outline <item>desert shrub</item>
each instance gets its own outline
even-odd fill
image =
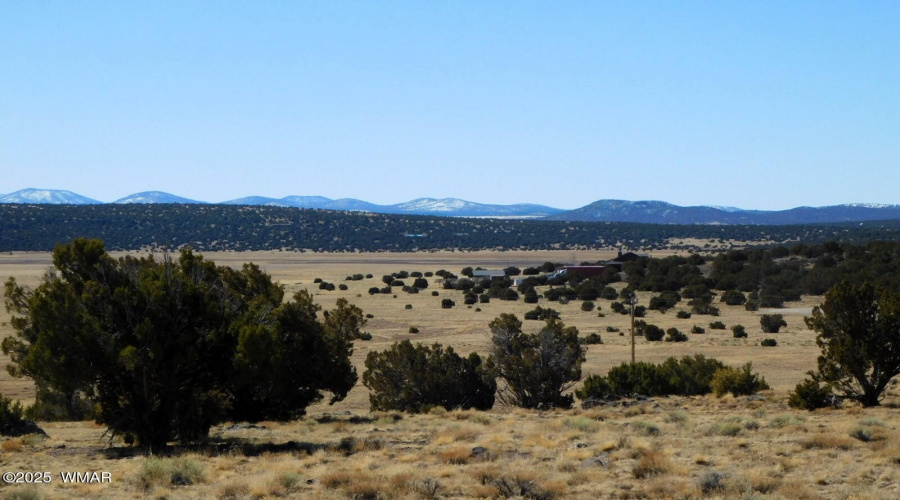
[[[607,326],[606,329],[606,331],[612,333],[621,331],[619,329],[619,328],[611,326]]]
[[[4,396],[0,395],[0,434],[5,435],[10,435],[13,430],[20,427],[24,424],[23,412],[23,408],[20,402],[14,401]]]
[[[660,430],[658,426],[652,423],[647,422],[643,421],[636,421],[632,423],[632,428],[636,430],[640,434],[647,436],[656,436],[660,434]]]
[[[489,303],[490,301],[490,296],[486,294],[482,294],[478,297],[479,299],[479,303]]]
[[[788,402],[791,407],[800,409],[813,410],[834,405],[836,400],[830,387],[826,385],[821,385],[818,381],[811,379],[806,379],[798,384],[790,395]]]
[[[647,324],[643,329],[643,333],[646,340],[651,341],[661,341],[665,335],[665,331],[661,328],[655,325],[651,324]]]
[[[688,336],[681,332],[676,328],[672,327],[672,328],[667,329],[666,334],[667,335],[665,339],[666,342],[683,342],[688,340]]]
[[[338,287],[340,290],[344,291],[348,290],[348,286],[345,284],[339,284]]]
[[[611,306],[610,306],[612,311],[619,313],[627,313],[627,308],[620,302],[612,302]]]
[[[709,327],[711,329],[718,329],[722,330],[726,329],[726,325],[722,322],[720,321],[710,322]]]
[[[407,310],[413,309],[413,308],[412,304],[407,304],[403,307]]]
[[[584,360],[585,349],[581,344],[576,328],[566,326],[557,319],[548,319],[541,331],[535,334],[524,334],[521,329],[522,324],[515,315],[503,314],[489,324],[492,334],[491,356],[488,362],[505,383],[498,397],[507,404],[527,408],[570,408],[573,401],[572,396],[564,393],[581,379],[581,364]]]
[[[870,442],[874,439],[874,435],[872,429],[865,427],[857,427],[852,430],[849,434],[852,438],[856,439],[862,442]]]
[[[706,330],[702,327],[698,325],[694,325],[691,330],[692,335],[693,334],[704,334]]]
[[[475,294],[471,293],[468,293],[464,295],[464,304],[469,305],[471,305],[477,303],[478,298]]]
[[[532,310],[525,313],[524,318],[527,320],[537,320],[560,319],[560,313],[552,308],[542,308],[541,306],[537,306]]]
[[[419,329],[416,327],[412,326],[408,328],[408,333],[412,334],[416,334],[419,333]]]
[[[765,314],[760,317],[760,322],[763,332],[768,333],[778,333],[781,327],[785,327],[788,325],[781,314]]]
[[[428,281],[424,278],[419,277],[414,280],[413,285],[413,286],[420,289],[424,289],[428,288]]]
[[[372,411],[382,411],[397,410],[418,413],[439,405],[447,410],[473,408],[483,410],[490,409],[494,403],[496,384],[492,371],[488,369],[476,353],[471,353],[466,359],[457,355],[451,347],[443,348],[439,343],[429,347],[404,340],[381,352],[369,352],[365,362],[366,369],[362,377],[364,385],[370,389],[370,406]]]
[[[369,273],[365,275],[365,278],[368,279],[372,279],[374,276],[370,273]]]
[[[768,347],[773,347],[777,346],[777,342],[775,339],[769,338],[765,338],[767,339],[763,339],[760,343],[761,346]]]
[[[519,295],[516,291],[511,288],[508,288],[502,292],[499,298],[505,301],[514,301],[518,300]]]
[[[393,280],[390,284],[391,287],[404,287],[406,286],[404,281],[400,280]]]
[[[388,295],[392,294],[392,290],[390,286],[385,286],[380,289],[380,293],[383,294],[388,294]]]
[[[441,306],[443,309],[447,309],[452,308],[455,304],[453,300],[448,298],[442,299]]]
[[[733,338],[747,338],[748,335],[744,326],[739,324],[737,325],[733,325],[731,329],[733,333]]]
[[[360,332],[358,336],[359,341],[360,340],[367,341],[372,340],[372,334],[368,332]]]
[[[313,281],[314,284],[318,284],[323,282],[324,281],[320,278],[315,278]]]
[[[619,298],[619,293],[613,288],[609,286],[605,286],[599,293],[599,297],[608,300],[615,300]]]
[[[523,301],[526,303],[537,303],[539,298],[537,293],[532,289],[523,294]]]
[[[747,299],[745,295],[741,292],[737,290],[728,290],[723,293],[720,300],[728,305],[742,305],[746,303]]]
[[[680,319],[690,319],[692,315],[691,314],[690,312],[682,310],[681,310],[676,313],[676,317]]]
[[[370,319],[374,318],[374,315],[370,313],[368,313],[364,316],[368,319]]]
[[[435,297],[439,296],[439,292],[435,290],[435,291],[430,292],[432,293],[430,294]]]
[[[728,367],[724,367],[716,371],[711,383],[711,387],[714,394],[720,397],[727,393],[730,393],[735,396],[746,395],[750,395],[762,390],[770,389],[764,378],[760,377],[758,373],[752,373],[752,363],[749,362],[739,369]]]
[[[601,336],[597,333],[591,333],[582,340],[582,344],[589,345],[594,345],[603,343]]]
[[[593,311],[595,308],[595,304],[593,301],[587,300],[581,303],[581,310],[587,312]]]

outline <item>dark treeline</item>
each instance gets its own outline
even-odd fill
[[[885,221],[823,225],[763,226],[751,225],[660,225],[654,224],[520,220],[476,219],[342,212],[276,207],[208,205],[89,205],[85,206],[0,204],[0,251],[50,251],[58,244],[80,237],[102,238],[110,250],[134,250],[144,248],[174,248],[189,246],[202,251],[247,250],[378,251],[513,249],[535,250],[608,247],[617,245],[648,249],[671,246],[669,239],[690,238],[739,241],[748,244],[761,241],[819,243],[829,241],[863,243],[875,240],[900,241],[900,221]]]

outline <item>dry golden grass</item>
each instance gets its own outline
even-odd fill
[[[759,313],[721,304],[720,322],[745,325],[751,338],[733,339],[730,331],[710,330],[681,344],[638,342],[638,358],[658,362],[668,357],[702,353],[736,366],[750,360],[773,388],[761,402],[732,397],[662,398],[637,406],[544,412],[498,407],[488,413],[437,409],[423,416],[368,412],[368,393],[360,383],[342,403],[312,406],[306,419],[285,423],[266,422],[258,429],[228,430],[226,424],[213,429],[209,444],[173,451],[171,456],[146,457],[126,447],[105,448],[102,427],[91,423],[42,423],[50,437],[4,439],[0,445],[2,470],[51,471],[55,476],[51,485],[0,485],[0,498],[50,498],[500,498],[508,496],[538,498],[899,498],[900,490],[900,415],[892,408],[827,410],[809,413],[790,410],[785,403],[787,393],[815,364],[818,349],[801,319],[819,299],[812,296],[784,312],[789,327],[777,335],[777,348],[760,348]],[[608,258],[611,252],[438,252],[422,254],[350,254],[336,255],[262,252],[209,254],[219,264],[238,265],[252,259],[285,285],[288,294],[308,286],[325,309],[343,296],[374,316],[364,329],[374,334],[372,341],[358,342],[352,360],[361,373],[366,354],[402,339],[453,346],[458,353],[487,352],[487,323],[503,311],[522,315],[534,305],[497,300],[468,309],[457,292],[431,287],[421,294],[367,295],[369,286],[381,286],[380,276],[398,271],[458,271],[465,266],[496,268]],[[583,334],[600,332],[605,344],[589,346],[584,373],[604,373],[610,367],[630,359],[628,337],[606,332],[607,325],[628,332],[628,317],[610,312],[609,301],[597,300],[605,318],[580,310],[580,301],[550,305]],[[49,254],[0,255],[0,273],[34,286],[49,263]],[[28,404],[33,397],[33,383],[0,372],[0,392]],[[59,471],[111,471],[112,484],[62,484]],[[664,328],[674,326],[685,332],[694,324],[706,325],[712,318],[698,316],[685,320],[651,310],[645,319]],[[349,285],[346,291],[321,292],[312,282],[316,278]],[[344,282],[345,275],[373,273],[374,279]],[[440,298],[452,297],[459,304],[451,310],[440,309]],[[890,387],[886,404],[899,402],[898,386]],[[474,447],[485,447],[489,453],[473,457]],[[526,321],[525,329],[536,330],[539,322]],[[413,323],[421,329],[419,334],[407,333]],[[12,334],[8,326],[2,326],[0,337]],[[0,323],[8,322],[8,314],[0,310]],[[640,294],[645,305],[652,294]]]

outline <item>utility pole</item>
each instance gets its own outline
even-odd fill
[[[630,297],[629,302],[631,306],[631,360],[632,366],[635,362],[635,332],[634,327],[635,323],[634,316],[634,308],[638,301],[636,294],[633,291]]]

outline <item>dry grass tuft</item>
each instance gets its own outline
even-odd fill
[[[23,451],[24,447],[23,443],[21,439],[10,439],[0,444],[0,449],[4,452],[19,452]]]
[[[673,463],[665,453],[661,450],[645,450],[640,453],[637,463],[631,472],[635,478],[642,479],[648,477],[669,473],[673,468]]]
[[[469,448],[461,447],[457,446],[443,450],[439,454],[439,458],[441,462],[456,465],[464,465],[470,462],[471,456],[471,452]]]
[[[836,449],[847,450],[853,447],[853,442],[847,437],[839,435],[829,434],[816,434],[801,443],[801,446],[805,449]]]

